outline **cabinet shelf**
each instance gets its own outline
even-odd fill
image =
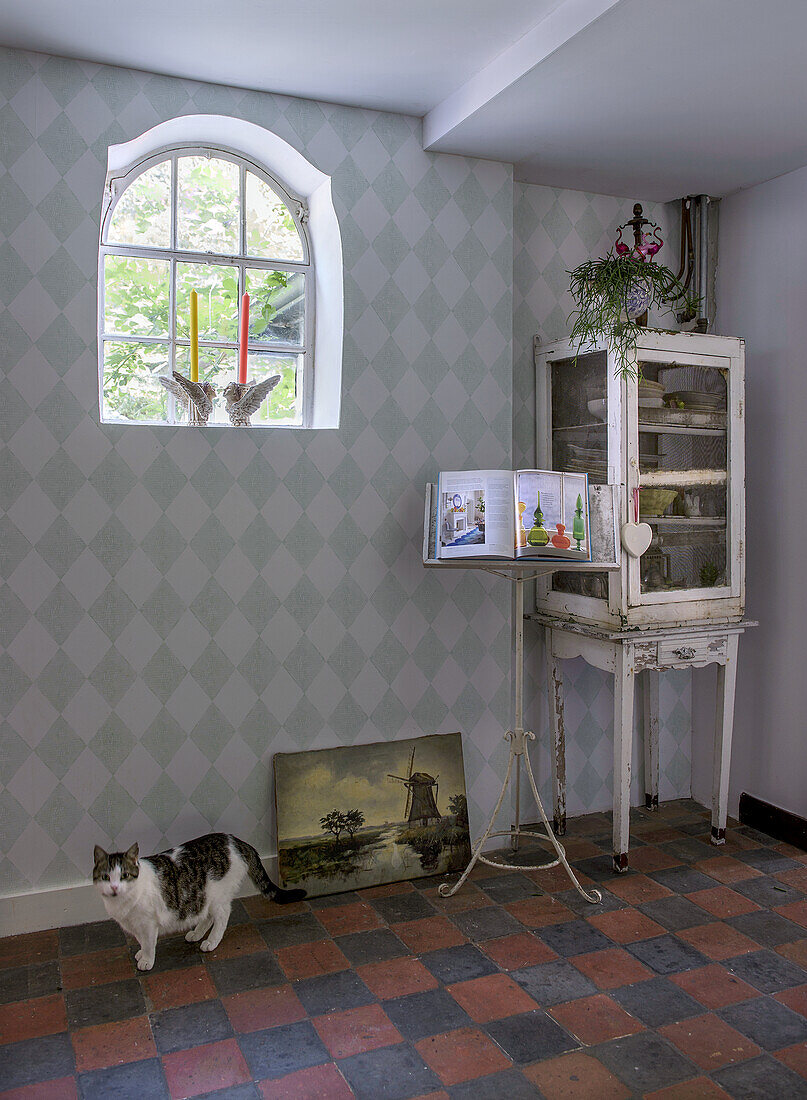
[[[727,470],[711,469],[695,470],[640,470],[640,487],[669,487],[688,488],[723,485],[727,484]]]
[[[724,528],[726,524],[726,517],[695,517],[673,516],[648,517],[640,514],[641,520],[653,526],[657,526],[661,528],[679,528],[683,527],[706,528]]]

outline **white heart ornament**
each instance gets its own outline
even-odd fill
[[[621,529],[621,538],[622,546],[629,555],[635,558],[641,557],[651,544],[652,538],[652,527],[646,523],[626,522]]]

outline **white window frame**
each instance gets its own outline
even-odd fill
[[[175,262],[171,266],[168,337],[138,337],[104,332],[104,260],[108,254],[233,266],[239,269],[239,302],[244,290],[247,268],[304,272],[305,276],[305,322],[303,346],[250,340],[258,351],[302,356],[303,365],[297,377],[302,390],[299,422],[270,422],[259,427],[338,428],[341,386],[343,326],[343,283],[341,237],[331,196],[330,178],[311,165],[300,153],[276,135],[244,120],[202,114],[169,120],[126,144],[110,147],[99,244],[98,310],[99,406],[103,416],[104,343],[111,340],[168,347],[169,367],[173,367],[176,348],[189,345],[189,340],[175,337]],[[238,255],[177,249],[177,159],[185,154],[219,157],[239,166],[241,209]],[[168,248],[118,245],[106,239],[116,205],[128,187],[143,172],[166,159],[172,159],[171,237]],[[247,169],[266,182],[288,206],[302,242],[304,255],[302,263],[249,256],[246,250],[245,176]],[[207,346],[230,349],[238,347],[236,342],[205,340]],[[114,420],[119,424],[137,424],[126,420]]]

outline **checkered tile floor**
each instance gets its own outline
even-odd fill
[[[253,896],[238,904],[220,949],[206,957],[180,937],[160,942],[154,971],[139,976],[131,947],[111,921],[0,940],[0,1088],[2,1097],[138,1099],[194,1097],[393,1100],[418,1097],[520,1100],[529,1097],[768,1098],[780,1100],[807,1096],[807,854],[735,823],[719,851],[708,843],[708,816],[689,800],[665,804],[657,814],[634,812],[631,872],[618,878],[610,873],[608,816],[599,814],[571,821],[567,849],[583,881],[603,884],[604,902],[595,908],[582,901],[559,872],[499,873],[483,866],[454,899],[439,899],[435,880],[377,888],[281,908]]]

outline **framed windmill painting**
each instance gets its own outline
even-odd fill
[[[274,760],[279,878],[285,887],[303,887],[311,897],[461,870],[471,857],[461,735],[454,733],[371,744],[275,755]]]

